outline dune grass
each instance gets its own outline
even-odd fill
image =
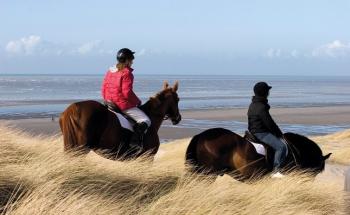
[[[324,152],[332,152],[332,154],[329,161],[335,163],[346,165],[350,165],[350,130],[343,130],[345,131],[338,132],[333,134],[322,136],[312,138],[313,140],[319,144]]]
[[[280,180],[266,178],[257,182],[248,183],[240,183],[227,176],[219,177],[213,182],[212,178],[205,178],[189,174],[185,171],[184,162],[184,155],[189,139],[178,140],[168,144],[163,144],[153,162],[145,158],[123,162],[107,160],[93,153],[83,157],[74,157],[63,154],[62,138],[58,136],[54,137],[32,136],[18,131],[5,125],[0,125],[0,214],[160,214],[290,214],[345,214],[345,205],[343,185],[332,181],[314,180],[306,175],[296,173]],[[327,147],[327,139],[319,138],[323,146]],[[337,160],[337,152],[333,159]]]

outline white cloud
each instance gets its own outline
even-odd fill
[[[82,54],[80,55],[84,55],[94,52],[103,53],[104,51],[100,48],[101,44],[101,41],[98,40],[94,41],[88,42],[84,44],[77,48],[77,53]]]
[[[6,52],[10,54],[16,54],[31,55],[35,54],[35,53],[39,47],[42,41],[40,36],[32,35],[28,37],[24,37],[18,40],[15,40],[8,42],[5,48]]]
[[[110,50],[106,50],[102,48],[102,41],[98,40],[88,42],[81,45],[74,45],[60,44],[49,41],[43,40],[40,36],[34,35],[30,35],[32,36],[25,37],[15,40],[9,41],[5,47],[5,50],[8,55],[15,56],[53,56],[76,55],[84,55],[93,54],[93,55],[100,54],[98,55],[109,54],[113,52]]]
[[[300,51],[296,49],[287,50],[283,51],[279,48],[271,48],[266,51],[264,55],[265,57],[272,58],[290,59],[292,58],[296,59],[299,58],[308,58],[312,57],[317,58],[317,57],[328,58],[333,58],[350,57],[350,43],[342,42],[338,40],[334,40],[334,41],[327,44],[322,45],[314,49],[302,51]]]
[[[136,55],[139,56],[144,56],[146,53],[146,49],[141,49],[140,51],[136,52]]]
[[[266,52],[266,56],[270,58],[272,58],[281,57],[282,53],[281,49],[275,49],[271,48]]]
[[[321,46],[317,48],[312,51],[312,56],[315,57],[330,57],[335,58],[339,57],[350,56],[350,43],[347,44],[342,42],[338,40],[336,40],[332,42]]]
[[[295,50],[291,51],[290,55],[294,58],[300,57],[299,56],[299,52],[298,51],[294,49]]]

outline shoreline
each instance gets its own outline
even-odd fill
[[[332,106],[319,106],[297,107],[271,107],[270,113],[277,123],[295,124],[329,125],[327,124],[338,125],[350,124],[350,105],[334,105]],[[180,110],[183,117],[187,119],[208,120],[236,121],[241,122],[248,122],[247,113],[248,107],[238,107],[236,108],[228,108],[206,109],[188,109]],[[59,118],[60,113],[41,112],[29,113],[0,114],[0,121],[7,120],[5,121],[14,120],[32,119]]]
[[[288,107],[284,108],[276,107],[277,108],[271,107],[270,112],[272,116],[277,123],[297,124],[314,125],[339,125],[350,124],[350,106],[346,105],[347,106],[336,106],[314,107],[300,107],[292,108]],[[247,113],[248,108],[233,108],[231,109],[219,109],[197,110],[185,110],[181,112],[183,117],[189,119],[193,118],[194,119],[219,120],[226,121],[233,121],[248,122]]]
[[[278,124],[289,124],[321,126],[325,126],[350,125],[350,106],[334,106],[330,107],[316,107],[294,108],[271,108],[271,114],[272,116]],[[14,127],[22,131],[35,135],[60,135],[61,133],[58,123],[58,118],[57,115],[53,117],[38,116],[30,118],[16,118],[0,119],[0,123],[4,123]],[[247,108],[235,108],[233,109],[219,109],[197,110],[182,110],[181,113],[184,121],[198,120],[212,120],[220,123],[220,121],[227,124],[231,121],[246,123],[247,121],[247,115],[246,117]],[[181,127],[181,121],[179,126],[171,126],[169,122],[165,122],[159,131],[160,140],[172,140],[191,137],[204,130],[198,126],[197,128],[192,126],[186,127]]]

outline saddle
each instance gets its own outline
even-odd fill
[[[135,121],[131,118],[129,117],[121,111],[121,109],[112,102],[110,101],[104,100],[102,104],[109,110],[116,113],[120,114],[127,119],[132,122],[135,123]]]
[[[269,149],[270,151],[271,147],[266,144],[255,137],[251,132],[247,131],[245,131],[244,139],[245,139],[253,145],[256,150],[257,153],[266,156],[267,154],[267,150]]]
[[[120,123],[122,127],[131,131],[134,132],[133,126],[136,124],[135,120],[131,118],[122,112],[119,107],[114,104],[113,102],[104,100],[102,104],[110,111],[113,113],[117,116]]]
[[[275,153],[273,148],[265,143],[261,141],[257,138],[251,132],[247,131],[245,131],[244,139],[245,139],[252,144],[255,148],[257,153],[262,155],[265,156],[266,161],[269,165],[273,166],[274,154]],[[287,152],[286,156],[288,156],[289,152],[292,152],[290,148],[289,144],[285,143],[286,144],[288,149]]]
[[[251,132],[247,131],[245,131],[244,139],[251,143],[254,147],[257,153],[264,156],[267,163],[272,167],[274,158],[274,152],[273,148],[261,141],[257,138]]]
[[[121,125],[122,129],[121,143],[125,145],[129,145],[131,148],[138,149],[143,148],[143,144],[139,137],[139,135],[135,133],[134,127],[136,123],[135,120],[129,117],[121,111],[119,107],[117,106],[112,102],[104,100],[102,104],[110,111],[116,115]]]

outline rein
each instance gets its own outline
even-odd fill
[[[295,163],[298,168],[299,165],[296,158],[294,151],[295,150],[297,154],[300,154],[299,150],[292,144],[291,144],[284,138],[282,138],[283,142],[287,145],[287,147],[291,149],[291,153]]]

